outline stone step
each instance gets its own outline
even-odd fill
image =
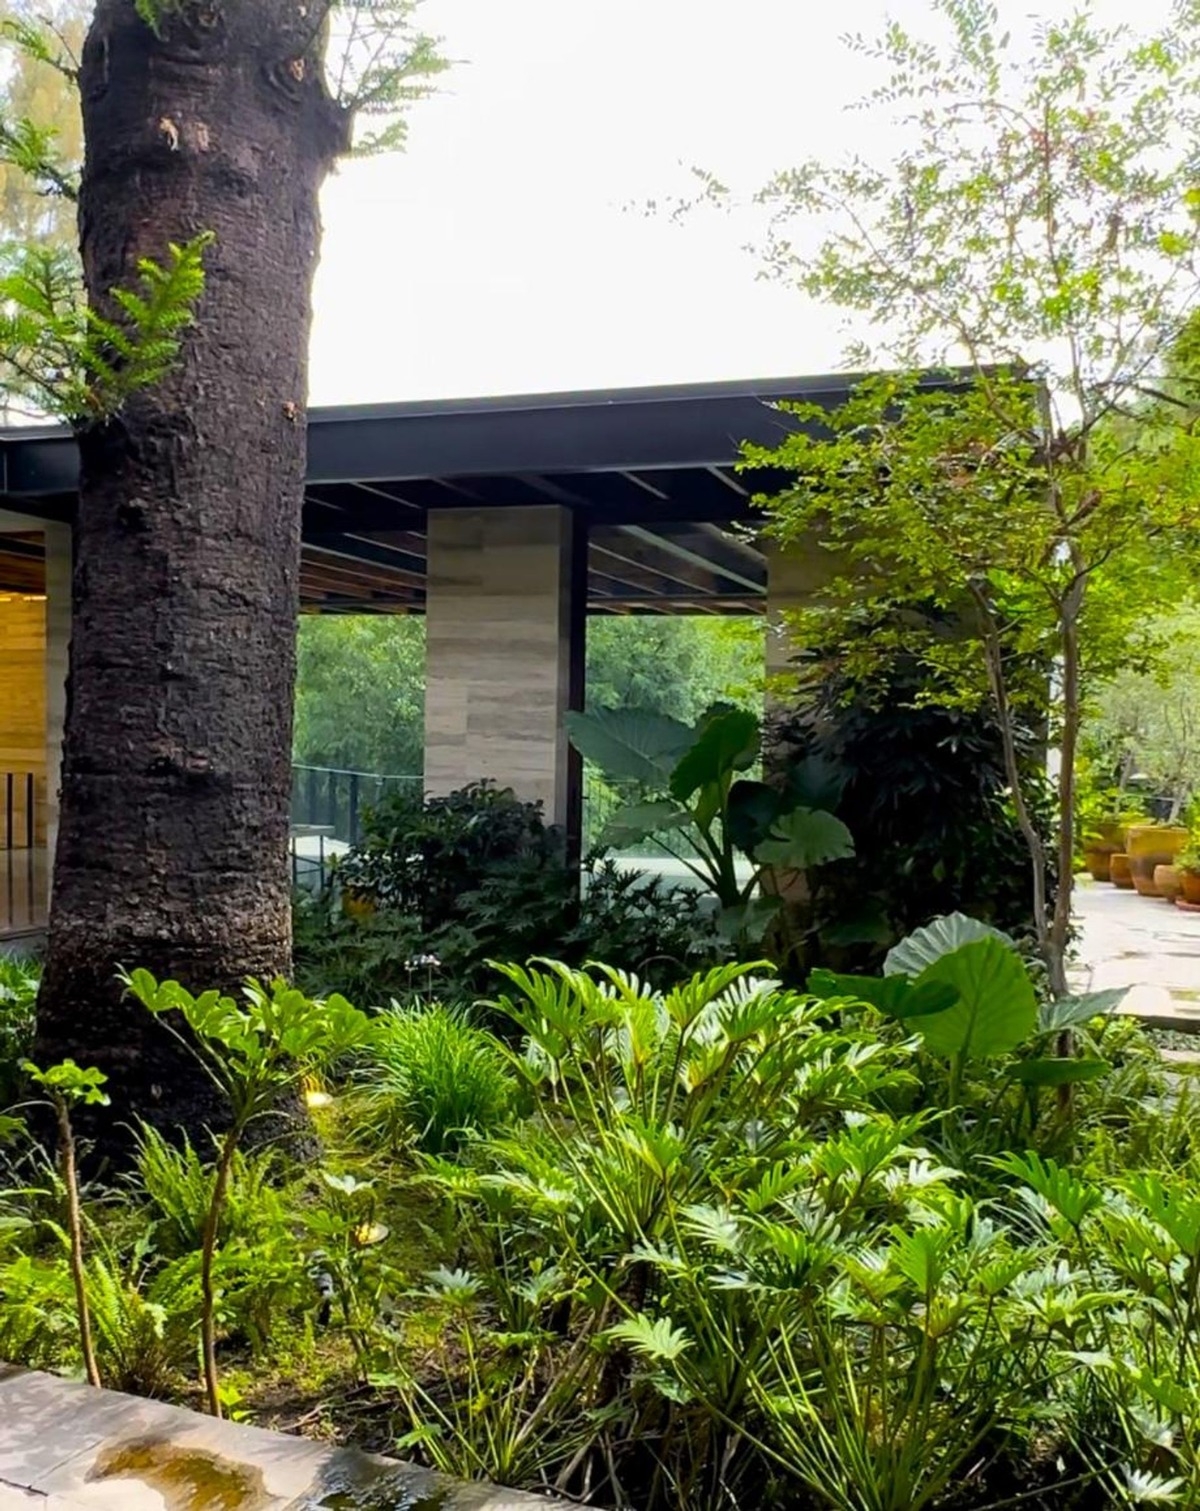
[[[99,1389],[46,1374],[0,1364],[0,1511],[210,1511],[334,1511],[569,1511],[568,1503],[484,1484],[457,1481],[404,1462],[209,1417],[167,1404]]]

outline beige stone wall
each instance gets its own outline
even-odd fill
[[[40,845],[45,841],[46,760],[45,755],[46,703],[45,675],[46,603],[40,596],[0,595],[0,848],[5,844],[7,824],[6,773],[14,773],[14,845],[24,844],[27,821],[26,787],[22,774],[32,771],[35,777],[35,842]]]
[[[477,780],[490,779],[526,800],[541,801],[549,821],[567,823],[569,751],[564,725],[570,697],[572,516],[568,510],[550,507],[431,511],[428,522],[425,778],[428,791],[440,795]]]

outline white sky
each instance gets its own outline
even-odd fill
[[[918,29],[930,10],[925,0],[539,0],[426,0],[422,22],[462,64],[443,77],[440,95],[413,110],[408,153],[345,166],[325,191],[325,251],[317,282],[311,396],[317,405],[818,373],[838,368],[844,343],[837,318],[779,285],[758,280],[755,259],[742,248],[754,228],[737,217],[702,212],[679,226],[628,207],[687,190],[686,166],[701,164],[738,189],[751,190],[780,168],[869,140],[870,118],[844,111],[870,84],[838,39],[846,30],[876,34],[887,13]],[[1021,30],[1035,7],[1023,0],[998,0],[1004,21]],[[1107,21],[1129,16],[1128,0],[1089,0],[1088,12]],[[1166,13],[1167,0],[1141,0],[1136,18],[1147,26]]]

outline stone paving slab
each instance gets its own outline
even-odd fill
[[[1073,907],[1079,932],[1076,964],[1071,974],[1075,990],[1088,991],[1130,988],[1120,1011],[1138,1017],[1146,1026],[1200,1033],[1200,915],[1183,912],[1164,900],[1141,898],[1136,893],[1087,882],[1076,885]]]
[[[403,1462],[208,1417],[173,1406],[101,1390],[46,1374],[4,1366],[0,1368],[0,1511],[334,1511],[568,1511],[567,1503],[481,1484],[459,1482]]]

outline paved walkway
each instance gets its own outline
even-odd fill
[[[1075,979],[1080,991],[1130,987],[1122,1009],[1134,1013],[1156,1026],[1175,1027],[1200,1032],[1200,914],[1187,913],[1162,900],[1143,898],[1134,893],[1095,883],[1076,886],[1075,909],[1080,931]]]
[[[100,1390],[42,1374],[0,1365],[0,1511],[335,1511],[571,1511],[565,1502],[452,1480],[408,1464],[207,1417],[162,1403]]]

